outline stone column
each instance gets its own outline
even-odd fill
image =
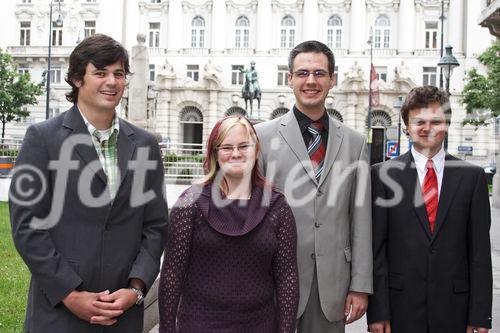
[[[455,56],[462,56],[463,52],[464,24],[465,20],[464,13],[464,0],[451,0],[449,4],[448,17],[448,42],[453,48],[453,52]]]
[[[218,91],[216,90],[210,90],[209,95],[209,102],[207,115],[204,115],[208,118],[204,121],[203,136],[203,144],[205,145],[206,142],[209,134],[216,121],[218,120],[217,113],[218,108],[217,107]]]
[[[351,8],[350,21],[350,34],[349,39],[350,43],[349,47],[351,55],[362,55],[363,51],[367,48],[368,35],[366,35],[367,30],[366,27],[366,8],[364,0],[352,0]]]
[[[129,85],[128,114],[129,120],[134,124],[142,128],[147,128],[147,100],[148,74],[149,58],[147,49],[145,45],[145,35],[138,33],[137,38],[138,45],[132,46],[131,59],[131,72],[135,74],[130,77]]]
[[[212,54],[220,54],[224,51],[225,45],[225,38],[221,37],[226,35],[225,29],[226,19],[226,10],[225,1],[214,1],[212,7],[212,22],[211,46],[210,46]]]
[[[304,1],[303,14],[302,24],[303,38],[305,40],[318,40],[318,25],[319,19],[318,4],[318,0],[308,0]]]
[[[414,0],[401,0],[399,8],[398,23],[399,28],[398,31],[398,44],[399,54],[403,56],[409,56],[415,47],[415,11]]]
[[[167,48],[169,54],[174,54],[178,53],[180,48],[182,48],[181,39],[183,37],[181,31],[183,30],[184,24],[183,20],[182,3],[181,1],[170,1],[169,4],[168,17],[167,21],[168,27],[168,31]],[[189,33],[189,30],[186,30],[186,33]],[[190,36],[188,37],[186,36],[185,38],[190,38]]]
[[[261,54],[265,53],[271,48],[272,24],[272,11],[271,0],[259,0],[257,10],[257,30],[256,28],[257,35],[255,39],[256,43],[256,53]]]

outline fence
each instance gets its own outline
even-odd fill
[[[165,174],[165,181],[169,183],[190,184],[191,182],[202,178],[204,174],[203,169],[204,149],[202,144],[168,143],[160,143],[160,148],[162,152],[163,162]],[[14,163],[21,145],[22,140],[5,139],[0,141],[0,176],[8,176]]]
[[[204,150],[202,144],[170,143],[161,143],[160,148],[162,152],[165,175],[165,181],[168,183],[173,183],[188,184],[203,177],[203,168]]]

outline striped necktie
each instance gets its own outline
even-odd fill
[[[434,169],[432,160],[428,160],[426,164],[427,173],[426,173],[423,184],[422,189],[423,196],[429,221],[429,226],[432,234],[434,232],[435,222],[438,206],[438,186],[437,177]]]
[[[323,171],[324,158],[326,150],[321,138],[321,132],[323,128],[321,121],[315,121],[310,124],[307,129],[311,135],[312,139],[307,149],[310,158],[315,172],[315,176],[318,182]]]

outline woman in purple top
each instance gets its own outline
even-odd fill
[[[160,333],[173,332],[212,332],[229,333],[256,332],[260,333],[295,332],[296,318],[299,294],[296,252],[296,230],[294,218],[284,196],[267,185],[256,164],[259,152],[259,144],[254,128],[245,117],[231,116],[217,122],[208,139],[207,154],[204,165],[206,176],[203,184],[193,185],[181,195],[171,212],[164,258],[161,271],[159,290]]]

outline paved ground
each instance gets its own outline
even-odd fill
[[[493,309],[492,313],[493,317],[493,328],[490,332],[496,332],[500,333],[500,209],[492,208],[492,222],[490,234],[491,235],[492,247],[493,276],[494,280],[493,293]],[[186,188],[186,186],[174,185],[167,185],[167,199],[169,203],[169,206],[172,206],[181,192]],[[364,317],[357,321],[347,326],[346,333],[363,333],[367,331],[366,318]],[[148,333],[157,333],[158,331],[157,327],[156,327]]]

